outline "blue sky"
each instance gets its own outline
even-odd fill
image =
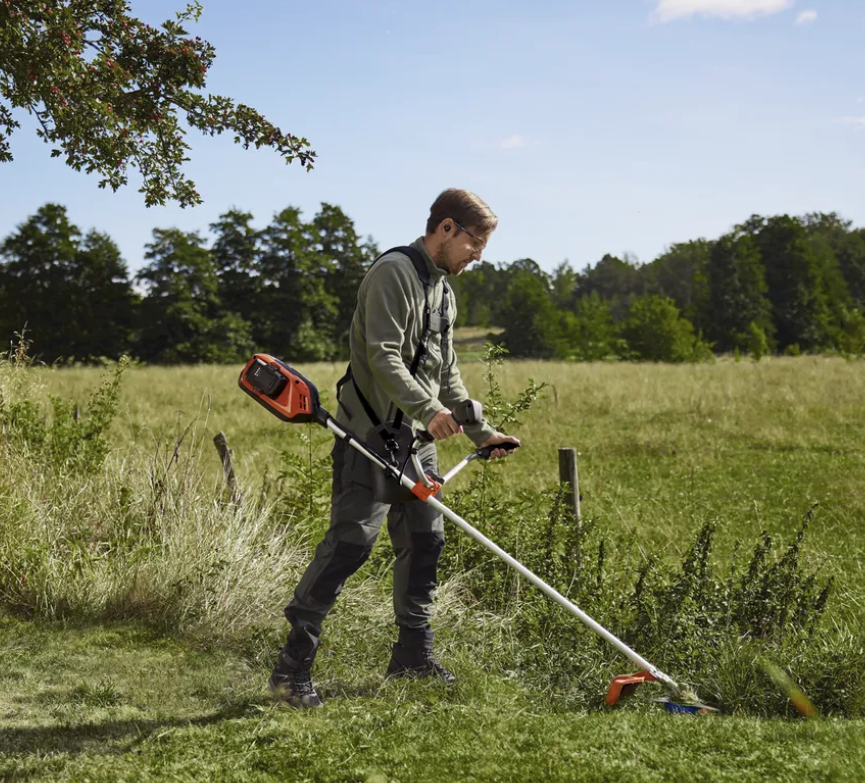
[[[0,165],[0,238],[49,200],[65,204],[76,225],[106,231],[117,241],[131,270],[139,269],[153,228],[174,226],[201,231],[231,206],[252,212],[262,228],[277,210],[294,204],[310,219],[323,201],[341,205],[363,236],[371,235],[382,248],[412,240],[422,232],[430,203],[443,187],[469,187],[487,200],[501,221],[484,257],[495,263],[530,256],[548,270],[566,259],[579,270],[610,253],[630,252],[646,263],[673,242],[716,237],[750,215],[835,211],[865,227],[865,4],[848,0],[500,0],[377,1],[203,0],[204,13],[192,32],[213,42],[218,54],[207,89],[252,105],[285,130],[307,137],[320,157],[312,173],[283,163],[270,150],[244,150],[227,139],[190,134],[193,148],[188,170],[206,202],[197,208],[145,207],[133,172],[129,187],[115,193],[99,190],[95,178],[68,169],[38,140],[26,115],[12,141],[16,161]],[[182,6],[182,0],[132,0],[132,11],[151,23],[162,22]]]

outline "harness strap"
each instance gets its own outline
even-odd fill
[[[430,272],[422,255],[417,249],[407,246],[398,246],[385,251],[376,258],[371,266],[383,257],[394,252],[402,253],[410,259],[424,288],[425,294],[425,302],[422,334],[409,368],[410,377],[415,377],[421,362],[427,352],[427,341],[431,331],[441,332],[443,342],[450,332],[449,309],[449,288],[445,280],[441,313],[432,314],[429,305],[429,290],[431,283]],[[341,391],[344,385],[350,380],[365,412],[376,429],[384,431],[382,423],[353,378],[350,361],[346,373],[337,383],[337,401],[351,420],[352,414],[340,400]],[[398,408],[394,421],[394,429],[399,431],[403,418],[403,411]]]

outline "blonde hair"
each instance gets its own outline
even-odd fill
[[[449,218],[469,229],[473,228],[481,232],[493,231],[497,226],[499,220],[487,204],[475,194],[463,189],[451,188],[441,192],[432,205],[426,227],[427,234],[432,234],[443,220]]]

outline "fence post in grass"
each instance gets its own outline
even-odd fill
[[[223,469],[230,494],[230,499],[232,503],[238,504],[241,500],[241,493],[239,492],[231,458],[231,450],[228,448],[227,439],[224,433],[220,431],[213,439],[216,448],[222,460]]]
[[[578,543],[574,554],[578,569],[580,564],[580,544],[581,522],[580,498],[576,448],[569,447],[567,448],[559,448],[559,478],[561,484],[567,484],[568,488],[565,500],[567,508],[572,515],[577,534],[576,539]]]

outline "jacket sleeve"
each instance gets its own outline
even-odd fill
[[[448,338],[449,346],[448,355],[442,366],[441,383],[439,399],[447,408],[452,410],[458,403],[470,397],[462,379],[453,342],[453,330],[452,327]],[[464,432],[477,447],[496,433],[495,429],[485,418],[477,424],[464,426]],[[452,314],[452,323],[456,322],[456,308],[455,299],[451,293],[449,310]]]
[[[424,390],[410,374],[402,357],[402,349],[409,326],[412,303],[414,296],[410,271],[397,263],[390,263],[381,260],[367,278],[368,285],[364,305],[366,327],[367,359],[373,378],[390,400],[408,416],[426,427],[435,415],[446,409],[444,405]]]

